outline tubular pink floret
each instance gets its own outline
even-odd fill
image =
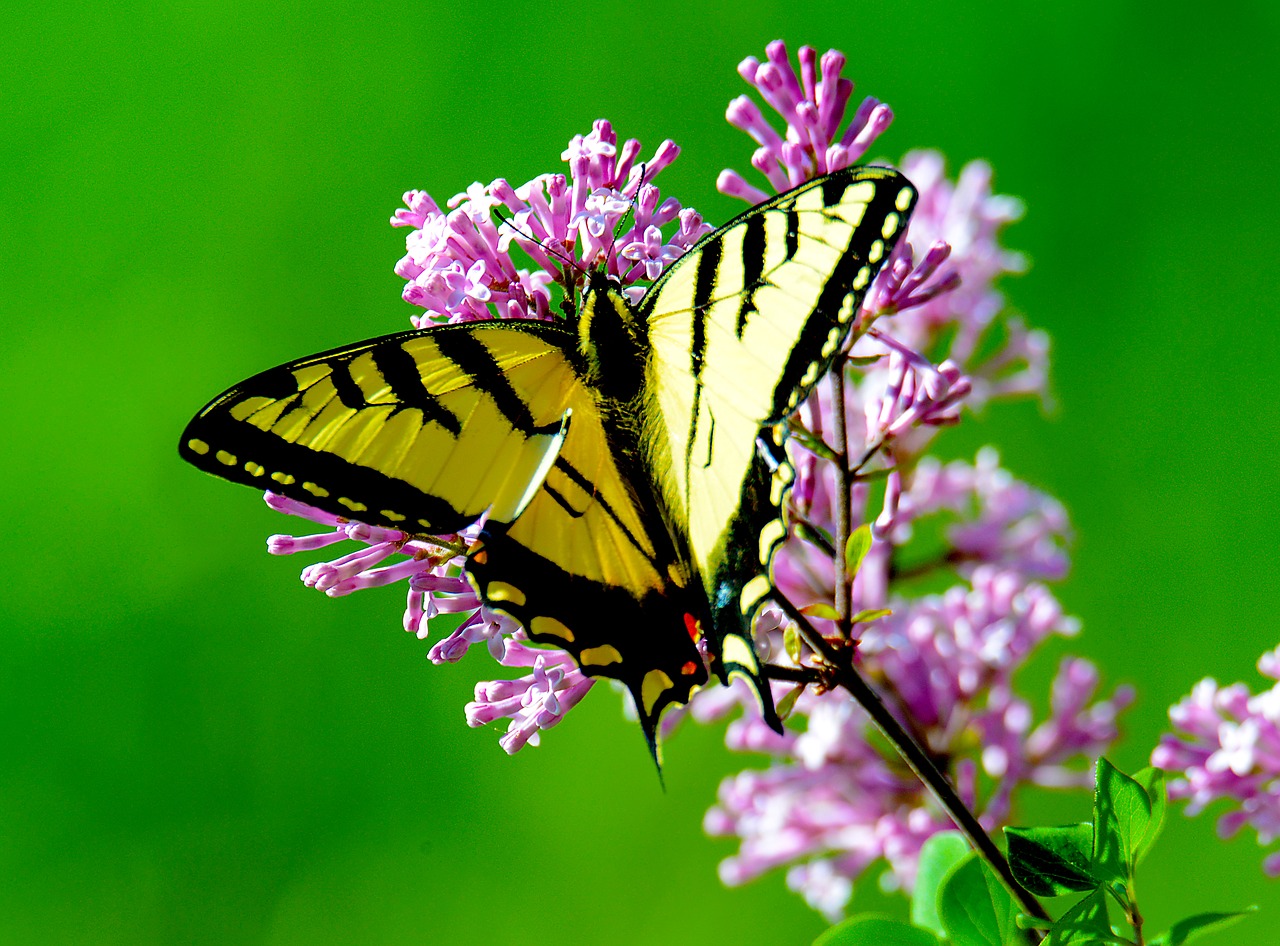
[[[398,551],[398,544],[389,542],[383,542],[350,554],[332,562],[315,564],[304,569],[302,575],[302,583],[321,591],[328,591],[340,582],[347,580],[379,563]]]
[[[387,567],[366,569],[359,574],[341,580],[325,589],[325,593],[332,597],[342,596],[358,590],[380,587],[410,578],[430,568],[429,563],[411,559]]]
[[[725,113],[730,123],[748,133],[760,146],[752,159],[752,166],[764,174],[773,188],[779,192],[820,175],[846,167],[860,159],[893,119],[892,111],[874,99],[867,99],[855,113],[842,137],[836,138],[854,88],[852,82],[838,75],[846,62],[843,55],[832,49],[819,58],[813,48],[805,45],[798,50],[799,78],[791,64],[785,43],[774,40],[766,49],[767,62],[761,63],[751,56],[741,62],[738,71],[786,125],[785,135],[778,134],[751,99],[743,95],[733,100]],[[734,189],[723,192],[749,199],[733,178],[721,180]]]
[[[321,524],[335,527],[346,524],[348,520],[326,512],[315,507],[269,491],[264,493],[264,500],[269,507],[278,512],[302,517]]]
[[[269,553],[275,555],[293,554],[297,552],[314,551],[348,539],[346,532],[340,526],[336,531],[305,536],[296,536],[280,534],[269,536],[267,540],[267,548]]]
[[[759,108],[749,96],[741,95],[731,101],[726,111],[726,117],[729,123],[750,135],[760,146],[771,150],[781,146],[783,140],[772,127],[768,124]]]
[[[747,183],[738,172],[726,169],[721,171],[716,182],[717,191],[731,197],[737,197],[751,204],[760,203],[769,198],[767,193]]]

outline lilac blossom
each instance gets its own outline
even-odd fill
[[[1163,736],[1152,754],[1152,764],[1173,774],[1168,784],[1169,798],[1186,801],[1186,813],[1194,816],[1216,801],[1228,800],[1234,807],[1218,818],[1219,835],[1229,838],[1246,825],[1253,827],[1260,845],[1269,846],[1280,837],[1280,647],[1261,656],[1256,667],[1263,675],[1277,681],[1271,688],[1254,695],[1243,682],[1223,687],[1209,677],[1197,683],[1188,696],[1168,710],[1174,731]],[[1270,876],[1280,876],[1280,849],[1265,856],[1262,869]]]
[[[890,331],[900,344],[917,351],[934,351],[947,330],[954,331],[942,356],[962,366],[974,385],[968,403],[976,409],[995,397],[1031,394],[1046,396],[1048,343],[1045,333],[1028,329],[1020,318],[1005,315],[1001,326],[1005,336],[997,353],[979,359],[981,344],[1005,312],[1005,299],[997,284],[1002,277],[1026,271],[1025,257],[998,244],[1003,228],[1023,216],[1021,201],[992,192],[990,167],[980,160],[964,165],[954,183],[946,178],[944,158],[935,151],[911,151],[904,157],[899,166],[920,192],[906,239],[901,241],[864,302],[864,312],[881,316],[894,314]]]
[[[843,54],[832,49],[819,58],[813,48],[805,46],[799,50],[800,76],[796,75],[785,43],[779,40],[768,44],[764,64],[752,56],[739,63],[738,72],[785,122],[786,132],[780,136],[750,97],[744,95],[731,101],[726,113],[728,122],[750,135],[760,145],[750,160],[754,168],[764,175],[775,192],[781,192],[820,175],[856,164],[893,120],[892,109],[872,97],[862,101],[841,134],[840,130],[854,86],[851,81],[839,75],[846,61]],[[767,199],[768,193],[748,183],[737,171],[725,169],[716,182],[720,191],[755,204]]]
[[[333,597],[407,580],[408,595],[403,628],[424,640],[432,619],[445,614],[461,617],[453,631],[433,645],[427,656],[435,664],[459,662],[473,644],[484,643],[493,659],[505,667],[532,668],[532,673],[520,679],[477,683],[474,701],[465,707],[466,722],[475,728],[509,717],[508,731],[498,742],[509,754],[539,742],[538,732],[553,727],[578,703],[596,681],[583,675],[568,653],[529,646],[522,627],[507,615],[485,608],[462,570],[465,553],[477,539],[480,523],[462,533],[429,540],[338,518],[315,507],[268,492],[265,499],[271,508],[330,527],[331,531],[303,536],[277,535],[268,538],[268,549],[273,555],[316,551],[344,541],[357,541],[363,546],[333,560],[307,566],[301,575],[304,583]],[[395,555],[402,560],[385,565]]]
[[[542,175],[518,188],[499,178],[487,186],[477,183],[452,198],[444,209],[425,191],[409,191],[391,219],[392,226],[408,228],[405,254],[395,272],[407,281],[402,297],[425,311],[412,319],[415,327],[492,318],[555,319],[556,294],[572,308],[586,272],[603,268],[634,300],[674,260],[711,229],[697,212],[661,195],[652,180],[680,153],[674,142],[665,141],[644,161],[640,143],[630,138],[620,145],[609,121],[599,120],[588,134],[575,136],[561,156],[570,173]],[[303,570],[302,582],[332,596],[402,581],[408,584],[404,629],[424,639],[434,617],[453,617],[454,629],[432,646],[427,656],[435,663],[454,663],[480,642],[502,666],[532,669],[523,679],[481,682],[465,714],[470,725],[483,726],[505,717],[511,721],[499,744],[509,753],[538,743],[538,732],[556,724],[593,686],[568,654],[531,647],[517,621],[485,607],[463,571],[466,553],[478,538],[482,521],[457,535],[426,539],[341,519],[310,506],[267,493],[270,507],[329,527],[329,532],[305,536],[273,536],[267,545],[273,554],[312,552],[349,539],[364,546]],[[614,235],[628,218],[631,228]]]
[[[1100,698],[1098,674],[1086,660],[1063,660],[1043,719],[1013,688],[1014,675],[1045,639],[1077,631],[1042,581],[1066,574],[1069,525],[1061,504],[1004,472],[993,449],[944,465],[926,454],[939,430],[962,421],[965,409],[1016,393],[1044,396],[1048,376],[1046,338],[1005,315],[998,279],[1024,269],[1023,258],[999,245],[1003,227],[1021,215],[1019,202],[993,193],[987,165],[971,162],[952,183],[939,154],[911,151],[902,166],[920,192],[912,223],[864,299],[846,361],[843,405],[828,377],[792,417],[791,456],[797,472],[787,511],[795,529],[773,562],[779,592],[800,607],[832,605],[837,578],[831,545],[839,493],[847,484],[854,525],[867,524],[874,540],[851,584],[852,610],[889,609],[890,615],[855,626],[858,662],[900,720],[948,766],[960,794],[990,829],[1006,822],[1020,785],[1086,785],[1090,760],[1116,738],[1115,718],[1131,697],[1125,689]],[[441,207],[426,191],[409,191],[391,223],[410,230],[397,268],[417,326],[493,318],[551,319],[574,307],[584,271],[604,268],[633,299],[710,228],[696,212],[660,195],[653,179],[679,152],[669,140],[645,161],[635,140],[621,143],[603,120],[563,152],[569,173],[542,175],[517,188],[502,180],[473,185]],[[828,917],[842,912],[860,875],[881,858],[889,863],[891,883],[910,888],[922,844],[949,824],[908,769],[873,738],[864,712],[844,693],[773,682],[775,703],[795,695],[788,728],[781,735],[765,725],[743,685],[705,688],[686,710],[672,709],[661,720],[664,738],[682,716],[709,723],[742,708],[725,730],[730,749],[769,756],[771,766],[726,780],[705,822],[709,833],[739,837],[741,850],[721,865],[725,883],[742,883],[770,869],[786,867],[788,884]],[[435,664],[457,662],[476,644],[523,677],[479,683],[465,716],[473,727],[509,721],[499,744],[510,754],[539,741],[594,685],[566,652],[533,646],[513,619],[485,609],[462,568],[482,522],[457,535],[427,538],[361,525],[268,493],[271,507],[318,522],[328,532],[272,538],[271,552],[311,552],[352,541],[359,547],[303,570],[303,582],[332,596],[403,581],[408,592],[403,627],[423,639],[436,617],[455,623],[428,651]],[[887,105],[867,97],[845,122],[853,91],[840,53],[800,49],[798,73],[778,41],[738,70],[786,126],[779,132],[747,96],[731,102],[727,118],[757,142],[751,164],[775,192],[862,160],[894,117]],[[793,664],[785,645],[788,619],[772,606],[760,615],[753,630],[761,660]],[[829,458],[838,406],[848,421],[852,479]],[[769,195],[731,170],[717,181],[721,191],[756,203]],[[950,586],[938,595],[912,595],[912,579],[942,575]],[[942,547],[918,548],[929,523],[939,524]],[[834,622],[814,616],[819,631],[835,633]],[[1000,345],[983,344],[1000,323]]]
[[[1048,343],[1005,314],[998,279],[1023,270],[1023,257],[1000,246],[1002,228],[1022,215],[1018,201],[992,193],[990,168],[974,161],[951,183],[936,152],[910,152],[901,164],[920,193],[908,229],[865,297],[844,368],[843,403],[837,404],[832,378],[823,379],[792,419],[789,449],[797,473],[787,509],[794,528],[772,563],[774,586],[825,636],[835,635],[837,501],[845,488],[853,526],[867,525],[873,541],[850,585],[851,613],[891,612],[853,626],[858,665],[902,724],[946,766],[961,796],[989,830],[1008,822],[1020,786],[1087,787],[1091,761],[1116,739],[1116,716],[1133,698],[1125,688],[1101,698],[1097,670],[1087,661],[1070,657],[1061,662],[1043,719],[1013,688],[1014,676],[1047,637],[1074,635],[1078,627],[1039,580],[1064,577],[1070,528],[1062,505],[1003,471],[993,448],[980,451],[975,462],[940,463],[926,454],[939,430],[962,421],[964,409],[1018,393],[1045,396]],[[769,729],[742,688],[699,693],[687,714],[704,722],[742,707],[725,734],[730,749],[766,755],[771,765],[727,779],[705,822],[709,833],[739,838],[739,852],[722,862],[722,880],[740,884],[770,869],[786,867],[788,885],[829,918],[840,916],[860,875],[879,859],[889,864],[888,883],[910,889],[922,843],[951,824],[899,758],[873,737],[869,718],[845,692],[800,689],[784,736]],[[780,134],[745,96],[731,104],[728,118],[759,144],[752,164],[777,191],[860,159],[892,116],[885,105],[868,98],[839,134],[853,85],[838,76],[844,57],[828,52],[819,62],[812,48],[801,48],[797,76],[783,43],[773,43],[764,64],[748,58],[738,70],[786,125]],[[761,657],[795,667],[783,643],[788,622],[773,611],[754,628]],[[731,170],[718,181],[722,192],[756,202],[767,195]],[[840,412],[847,425],[847,468],[842,469],[831,437]],[[932,576],[952,582],[941,594],[913,595],[912,580]],[[796,686],[774,682],[775,702]],[[917,541],[923,525],[942,538]],[[1003,319],[999,345],[985,344]],[[799,667],[817,665],[813,655],[802,652]]]
[[[500,740],[501,747],[510,754],[527,744],[538,745],[540,731],[558,724],[566,713],[575,706],[592,687],[594,680],[584,676],[571,656],[562,651],[531,647],[523,642],[523,632],[507,642],[505,655],[500,661],[506,666],[533,667],[533,673],[517,680],[501,680],[477,684],[476,700],[466,706],[466,716],[469,726],[482,726],[506,717],[510,719],[507,732]]]
[[[971,580],[940,595],[890,601],[895,613],[866,627],[859,645],[862,673],[874,680],[894,713],[938,758],[947,758],[960,795],[989,830],[1008,822],[1014,789],[1025,784],[1084,788],[1092,782],[1087,760],[1104,751],[1116,737],[1115,716],[1132,698],[1127,690],[1097,701],[1098,674],[1086,660],[1065,659],[1054,681],[1050,716],[1036,726],[1032,707],[1013,692],[1012,676],[1049,636],[1075,634],[1076,623],[1065,616],[1046,588],[1012,572],[985,565],[974,569]],[[764,771],[749,770],[725,781],[704,825],[710,834],[739,837],[740,851],[722,863],[721,876],[726,883],[742,883],[776,867],[789,866],[788,883],[832,920],[840,915],[852,892],[854,879],[880,858],[888,863],[894,885],[911,889],[920,848],[932,834],[951,827],[908,767],[867,738],[871,726],[863,710],[838,690],[818,695],[807,689],[796,702],[793,719],[803,719],[804,729],[776,736],[756,714],[747,713],[733,723],[727,741],[732,749],[766,753],[773,763]],[[700,697],[694,704],[703,719],[724,711],[723,701],[711,714],[702,710]]]
[[[651,281],[710,229],[697,212],[683,207],[675,198],[663,199],[652,181],[680,153],[673,141],[664,141],[653,156],[642,162],[640,142],[629,138],[620,147],[610,122],[598,120],[589,134],[576,136],[562,155],[570,173],[543,174],[517,188],[500,178],[486,186],[476,183],[450,200],[445,210],[425,191],[409,191],[390,221],[393,226],[409,228],[405,255],[396,266],[396,273],[406,280],[403,299],[426,311],[414,319],[415,326],[493,318],[553,319],[554,286],[570,304],[586,273],[601,268],[620,283],[634,302],[644,291],[638,280]],[[630,216],[630,228],[615,237],[615,231]]]
[[[990,446],[980,449],[973,464],[956,460],[944,465],[932,457],[923,457],[914,469],[909,490],[898,490],[890,497],[875,524],[876,534],[898,548],[912,540],[911,523],[925,515],[949,512],[956,520],[946,528],[950,562],[964,573],[970,562],[990,562],[1032,578],[1059,579],[1065,577],[1069,563],[1065,547],[1071,535],[1066,511],[1057,500],[1019,481],[1001,467],[998,452]]]
[[[1064,616],[1047,589],[1010,572],[981,565],[968,582],[939,595],[890,601],[894,614],[866,627],[859,646],[862,673],[874,680],[892,710],[935,756],[949,760],[951,775],[963,799],[989,830],[1009,821],[1014,790],[1025,784],[1083,788],[1090,784],[1088,761],[1115,741],[1117,715],[1133,698],[1127,689],[1099,701],[1097,672],[1086,660],[1065,659],[1053,683],[1049,717],[1035,725],[1033,708],[1012,690],[1012,676],[1045,638],[1075,633],[1075,622]],[[891,885],[911,889],[922,843],[951,825],[906,766],[868,737],[871,724],[862,709],[838,691],[818,695],[807,689],[798,698],[791,718],[805,724],[779,737],[752,711],[749,696],[737,695],[746,712],[731,724],[726,740],[731,749],[768,754],[772,764],[764,771],[749,770],[725,781],[704,825],[709,834],[738,837],[740,851],[722,863],[721,877],[728,884],[742,883],[774,868],[788,866],[787,881],[814,907],[833,920],[843,912],[858,876],[880,858],[889,864]],[[700,720],[715,718],[728,708],[722,697],[709,712],[701,695],[691,711]]]
[[[1006,337],[999,353],[978,362],[980,344],[1004,310],[1004,297],[995,285],[1002,276],[1024,272],[1026,259],[998,244],[1002,229],[1023,216],[1021,201],[992,191],[990,166],[978,160],[965,165],[954,183],[946,178],[944,157],[931,150],[909,151],[899,168],[920,192],[905,238],[901,239],[864,300],[861,323],[865,327],[879,318],[895,315],[889,334],[903,351],[933,351],[947,328],[955,332],[943,357],[963,369],[972,388],[968,404],[977,408],[994,397],[1043,393],[1047,380],[1047,335],[1027,329],[1021,319],[1007,316],[1002,323]],[[819,57],[810,46],[799,49],[800,76],[795,73],[785,43],[777,41],[768,45],[764,64],[750,56],[739,65],[739,72],[784,123],[786,131],[778,133],[751,98],[743,95],[731,103],[726,117],[760,145],[752,161],[775,193],[859,161],[892,120],[892,110],[875,98],[865,98],[837,139],[854,84],[839,75],[846,58],[832,50]],[[717,180],[719,191],[757,204],[770,194],[748,183],[737,171],[725,169]],[[862,356],[881,349],[864,342],[854,353]]]

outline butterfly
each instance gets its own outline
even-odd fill
[[[856,166],[818,178],[756,205],[702,239],[665,271],[634,306],[602,272],[588,274],[576,318],[557,321],[492,320],[430,327],[363,341],[271,368],[222,393],[197,414],[181,436],[179,454],[201,470],[313,505],[331,514],[416,535],[452,534],[485,518],[464,569],[486,605],[518,620],[531,640],[567,650],[588,676],[617,678],[631,691],[649,747],[658,759],[657,726],[664,707],[686,703],[713,671],[723,683],[736,676],[749,682],[770,725],[782,729],[749,628],[772,594],[770,566],[788,531],[783,508],[794,474],[785,452],[786,419],[826,373],[853,328],[861,300],[906,227],[917,193],[907,180],[891,169]]]

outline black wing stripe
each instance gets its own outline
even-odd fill
[[[684,460],[686,480],[693,461],[693,449],[697,434],[706,346],[706,320],[708,310],[712,304],[720,264],[723,252],[723,243],[720,238],[706,242],[697,264],[692,312],[690,364],[695,386]]]
[[[333,362],[330,378],[339,399],[343,406],[351,410],[360,410],[370,406],[363,392],[351,374],[351,360],[346,360]]]
[[[264,397],[277,401],[283,401],[300,394],[298,380],[288,366],[278,366],[262,372],[243,383],[240,389],[234,389],[225,393],[218,399],[206,407],[203,413],[211,411],[214,407],[224,404],[231,397],[237,398],[251,388],[254,395]]]
[[[641,554],[652,563],[656,563],[657,559],[641,545],[637,538],[621,519],[617,511],[589,479],[562,457],[557,457],[553,467],[561,472],[585,493],[591,496],[594,503],[598,504],[636,551]],[[548,485],[544,483],[544,487],[553,498],[576,518],[582,515],[585,510],[575,511],[562,496],[557,493]]]
[[[799,249],[799,230],[800,224],[799,215],[795,208],[794,199],[783,207],[786,214],[786,224],[785,261],[789,262],[793,260]]]
[[[723,252],[723,240],[714,240],[707,243],[697,263],[697,267],[692,310],[693,323],[692,327],[691,370],[695,378],[700,378],[703,371],[706,348],[706,320],[708,311],[712,304],[717,282],[718,272]]]
[[[433,336],[440,352],[454,362],[468,376],[474,387],[491,397],[500,411],[514,428],[528,435],[537,433],[529,407],[517,393],[497,363],[488,347],[473,334],[455,331],[447,332],[442,331]]]
[[[394,395],[404,406],[419,409],[426,420],[436,422],[456,437],[461,431],[461,420],[428,392],[422,382],[420,370],[415,359],[399,344],[372,348],[372,353],[377,368],[391,388]]]
[[[755,301],[755,291],[760,288],[765,263],[766,243],[765,214],[761,213],[748,219],[744,234],[741,252],[743,268],[743,291],[736,324],[736,336],[742,340],[750,313],[758,311]]]
[[[373,511],[391,508],[407,518],[401,527],[416,533],[446,533],[461,530],[478,517],[462,514],[442,498],[433,496],[410,484],[369,467],[354,464],[338,455],[298,444],[230,417],[229,413],[215,412],[197,419],[189,429],[180,446],[184,457],[201,469],[243,484],[274,491],[338,515],[395,526]],[[222,465],[212,454],[195,455],[186,444],[193,436],[218,448],[218,444],[235,444],[235,464]],[[337,502],[341,496],[369,505],[370,513],[357,514]],[[266,472],[255,477],[244,466],[258,463]],[[273,472],[295,478],[291,484],[270,478]],[[307,482],[328,493],[325,497],[305,488]]]
[[[829,209],[839,204],[850,185],[847,176],[831,175],[822,180],[820,187],[824,206]]]
[[[541,488],[553,501],[563,509],[566,514],[575,519],[581,518],[585,513],[585,509],[580,510],[573,507],[562,494],[549,484],[544,482]]]

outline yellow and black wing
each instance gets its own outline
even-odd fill
[[[181,456],[209,473],[292,497],[336,515],[423,535],[456,532],[489,513],[481,538],[466,567],[487,605],[511,613],[535,641],[553,644],[571,653],[588,675],[618,678],[632,691],[650,746],[655,747],[657,718],[670,702],[684,702],[707,675],[693,639],[697,629],[710,623],[702,589],[684,579],[693,572],[676,552],[638,453],[611,433],[599,392],[583,382],[573,334],[547,322],[496,321],[437,327],[379,338],[319,354],[263,372],[216,398],[189,423],[180,443]]]
[[[771,587],[767,569],[786,532],[780,509],[791,480],[780,425],[823,375],[849,332],[860,300],[906,225],[916,194],[902,176],[886,169],[856,168],[829,174],[753,208],[698,243],[653,286],[634,310],[601,274],[593,274],[574,330],[543,322],[476,322],[401,333],[322,353],[263,372],[214,399],[188,426],[180,445],[181,456],[207,472],[306,502],[336,515],[421,536],[454,532],[487,517],[465,567],[486,604],[515,616],[532,639],[568,650],[588,675],[617,678],[629,687],[655,756],[657,722],[665,705],[685,702],[707,676],[697,644],[705,635],[719,677],[742,674],[756,687],[768,722],[780,728],[747,628]]]
[[[719,675],[743,674],[757,689],[768,720],[778,725],[746,628],[772,588],[767,570],[786,532],[780,511],[793,474],[782,446],[784,421],[826,372],[849,333],[865,292],[904,231],[917,194],[897,171],[861,166],[832,173],[757,205],[698,243],[655,283],[638,306],[651,349],[647,375],[648,394],[653,404],[646,430],[654,475],[670,515],[686,528],[690,555],[701,576],[714,617],[715,634],[708,636]]]

